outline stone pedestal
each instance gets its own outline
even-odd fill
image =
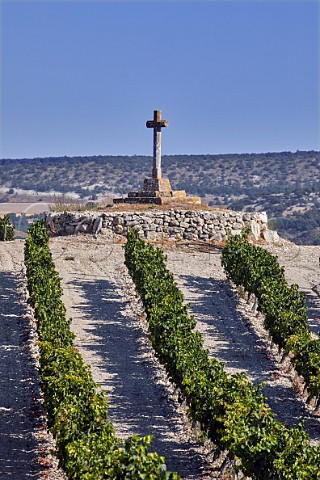
[[[131,192],[128,193],[128,197],[123,199],[114,199],[113,202],[117,204],[121,203],[138,204],[155,204],[159,205],[175,203],[201,204],[201,200],[200,197],[189,197],[184,190],[180,190],[172,191],[169,179],[163,178],[158,179],[154,178],[148,179],[147,177],[144,181],[141,191]]]
[[[201,204],[200,197],[187,197],[186,192],[182,190],[180,191],[172,191],[169,179],[162,178],[161,159],[161,129],[168,126],[168,121],[161,118],[161,110],[155,110],[153,120],[147,121],[146,124],[146,128],[152,128],[154,133],[153,144],[153,162],[152,179],[145,179],[141,191],[135,192],[129,192],[128,197],[123,199],[114,199],[113,202],[117,204],[121,203],[140,204],[158,204],[158,205],[175,203],[179,204],[180,203]]]

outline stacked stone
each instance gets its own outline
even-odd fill
[[[171,210],[169,211],[137,212],[109,212],[100,214],[89,212],[79,213],[69,212],[48,214],[46,218],[46,225],[51,235],[75,235],[81,233],[109,235],[111,234],[126,235],[130,228],[135,228],[142,238],[155,241],[165,238],[173,240],[214,241],[224,241],[229,230],[234,235],[240,233],[243,227],[249,228],[257,240],[261,238],[271,243],[279,240],[277,233],[268,229],[266,213],[262,212],[208,211],[178,210]]]

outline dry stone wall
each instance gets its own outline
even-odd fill
[[[249,227],[257,240],[261,238],[271,243],[279,240],[277,233],[268,229],[267,222],[267,216],[265,212],[256,212],[214,211],[210,210],[206,211],[182,210],[158,211],[154,210],[149,212],[106,212],[102,213],[92,212],[85,212],[81,213],[75,212],[51,213],[46,215],[46,225],[51,235],[76,235],[80,233],[109,235],[112,233],[120,235],[126,235],[129,229],[133,227],[139,232],[140,236],[149,240],[159,240],[165,238],[176,240],[186,240],[221,241],[225,239],[228,231],[238,235],[243,227]]]

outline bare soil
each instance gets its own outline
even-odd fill
[[[320,417],[314,414],[313,410],[308,408],[295,381],[295,377],[288,367],[288,362],[281,363],[281,354],[273,346],[263,325],[263,316],[255,310],[254,305],[242,298],[226,277],[222,267],[220,251],[214,253],[202,253],[168,252],[168,265],[170,270],[174,272],[177,282],[190,306],[190,311],[197,320],[197,328],[203,335],[205,347],[209,349],[209,354],[225,363],[225,368],[229,373],[244,372],[255,385],[264,383],[262,390],[269,405],[279,420],[288,426],[296,426],[301,420],[305,420],[305,428],[314,443],[320,443]],[[278,257],[280,263],[285,265],[289,283],[298,283],[307,296],[310,326],[315,333],[320,331],[320,304],[318,295],[314,292],[314,286],[320,283],[320,271],[318,258],[320,251],[319,247],[282,247],[269,247]]]
[[[143,314],[124,265],[123,245],[116,243],[115,236],[108,240],[85,237],[54,238],[50,242],[56,265],[62,277],[68,314],[73,318],[73,329],[76,335],[76,343],[86,362],[91,365],[94,378],[108,393],[110,408],[110,415],[119,436],[124,438],[134,433],[154,435],[153,447],[166,457],[169,469],[177,471],[186,478],[207,478],[209,472],[201,442],[195,444],[185,418],[177,415],[177,405],[168,392],[165,373],[154,359],[143,320]],[[197,319],[197,328],[201,331],[210,354],[225,362],[228,372],[244,371],[255,384],[266,382],[263,391],[269,404],[278,418],[288,426],[296,425],[302,420],[306,420],[306,428],[314,444],[320,441],[320,419],[307,407],[293,383],[293,378],[271,345],[264,329],[261,315],[253,313],[252,306],[240,298],[226,277],[221,265],[219,248],[210,252],[191,251],[185,248],[172,248],[167,252],[169,268],[174,272],[178,284],[182,289],[191,311]],[[279,256],[279,261],[287,266],[289,279],[301,284],[302,288],[308,296],[311,328],[319,329],[319,298],[312,288],[320,282],[320,272],[318,266],[319,247],[297,247],[286,244],[273,248]]]
[[[0,242],[0,395],[0,430],[1,434],[0,449],[0,479],[24,480],[28,478],[55,480],[61,480],[65,478],[64,474],[58,469],[56,459],[50,451],[56,447],[47,429],[46,418],[43,411],[37,366],[37,352],[35,332],[35,326],[26,301],[23,271],[23,241],[17,241],[13,242]]]
[[[197,480],[213,478],[216,473],[210,464],[206,461],[204,445],[194,440],[185,413],[178,404],[174,390],[170,389],[163,367],[155,360],[146,332],[145,324],[141,322],[142,310],[125,267],[123,246],[100,238],[84,237],[67,237],[51,239],[51,248],[56,266],[63,280],[64,298],[68,316],[73,318],[72,328],[76,336],[75,345],[80,351],[86,363],[90,364],[94,380],[107,392],[109,404],[109,415],[118,437],[125,438],[134,434],[155,436],[151,447],[161,455],[165,456],[168,470],[177,471],[185,478]]]
[[[187,419],[184,407],[178,402],[177,393],[167,380],[164,370],[155,358],[149,341],[143,312],[124,264],[123,240],[114,236],[109,238],[80,236],[50,239],[53,258],[62,278],[67,312],[73,319],[72,327],[76,335],[76,345],[91,368],[95,381],[108,393],[110,417],[120,438],[125,438],[131,434],[154,435],[153,448],[165,457],[169,470],[176,470],[186,479],[224,478],[213,459],[212,445],[204,444],[196,435]],[[168,264],[189,303],[210,354],[224,361],[229,372],[244,371],[254,383],[266,382],[263,390],[269,404],[279,419],[289,426],[296,425],[302,418],[314,444],[320,442],[319,418],[306,405],[285,364],[280,363],[280,357],[271,344],[263,327],[263,319],[237,292],[226,278],[220,263],[220,249],[213,249],[209,252],[168,245]],[[1,319],[0,340],[1,351],[0,428],[5,441],[0,444],[0,478],[11,477],[15,479],[35,478],[62,479],[64,474],[58,470],[49,451],[55,446],[46,431],[45,417],[42,411],[36,366],[36,343],[33,332],[34,326],[24,295],[25,289],[22,270],[23,254],[23,241],[0,243]],[[285,266],[288,280],[299,285],[307,295],[310,325],[314,333],[318,333],[320,326],[320,269],[319,265],[320,247],[298,247],[294,245],[269,246]]]
[[[10,213],[21,214],[38,214],[49,211],[49,204],[44,202],[40,202],[34,201],[36,202],[19,202],[21,203],[15,202],[10,202],[0,203],[0,216]]]

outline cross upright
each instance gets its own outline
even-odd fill
[[[153,142],[153,162],[152,179],[162,179],[161,162],[161,128],[168,126],[168,120],[161,120],[161,111],[155,109],[154,114],[154,120],[146,122],[146,128],[153,128],[154,133]]]

